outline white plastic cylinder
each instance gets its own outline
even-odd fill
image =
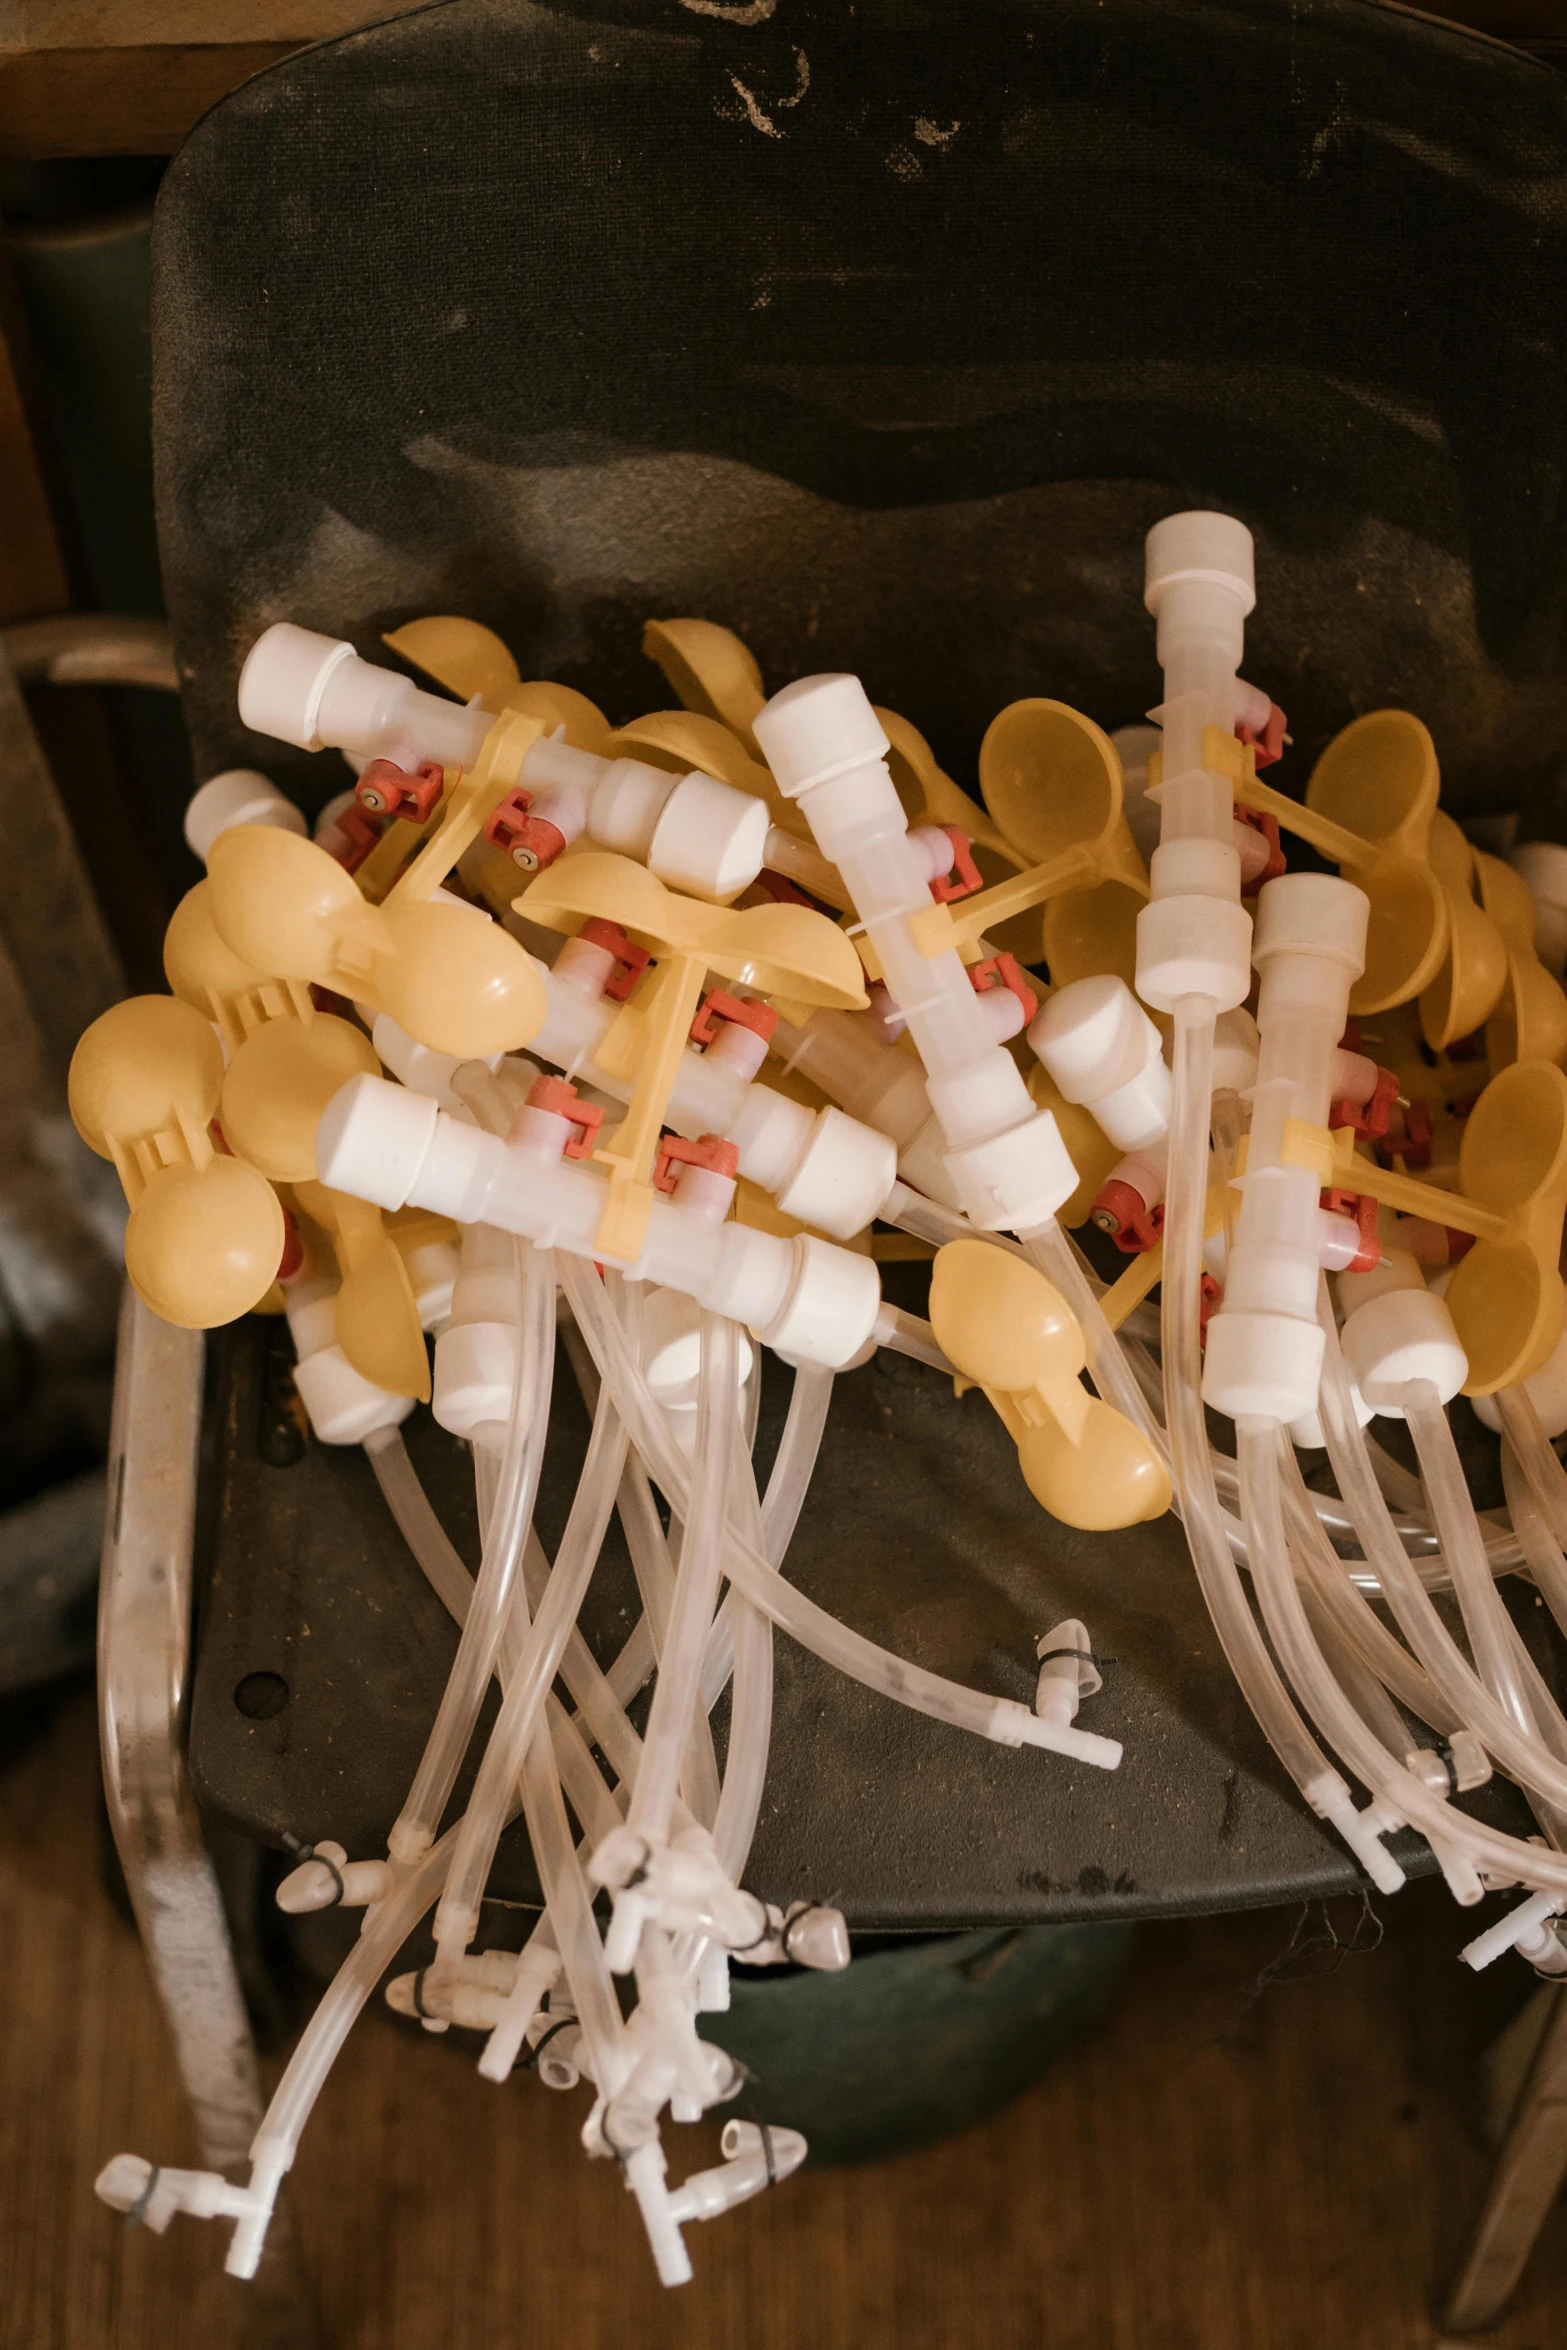
[[[431,1103],[381,1079],[363,1078],[343,1087],[324,1113],[317,1140],[321,1181],[384,1205],[422,1204],[465,1224],[483,1221],[582,1257],[602,1256],[597,1236],[607,1200],[607,1178],[587,1162],[548,1162],[455,1120]],[[879,1278],[871,1260],[806,1235],[792,1240],[733,1222],[714,1225],[661,1197],[653,1202],[644,1247],[630,1273],[685,1292],[713,1310],[740,1321],[787,1357],[839,1369],[871,1336],[880,1302]]]
[[[1048,997],[1028,1029],[1028,1041],[1066,1100],[1088,1107],[1108,1139],[1125,1151],[1146,1149],[1162,1141],[1168,1130],[1171,1083],[1159,1033],[1122,978],[1109,974],[1073,982]]]
[[[913,843],[886,763],[887,739],[859,680],[846,674],[802,678],[772,699],[754,721],[754,731],[783,793],[798,800],[823,855],[837,867],[925,1066],[930,1103],[946,1139],[948,1172],[971,1219],[984,1229],[1028,1228],[1050,1217],[1076,1187],[1077,1177],[1051,1114],[1035,1109],[1017,1066],[994,1033],[955,949],[927,958],[914,941],[910,917],[930,903],[927,866]]]
[[[1224,1011],[1242,1003],[1250,989],[1249,920],[1240,904],[1240,862],[1234,839],[1233,792],[1228,778],[1205,764],[1204,735],[1210,725],[1229,735],[1236,722],[1245,620],[1255,603],[1251,534],[1235,518],[1204,510],[1167,516],[1147,534],[1144,602],[1157,621],[1158,656],[1164,675],[1159,845],[1150,862],[1151,900],[1138,919],[1137,993],[1155,1008],[1171,1012],[1182,995],[1202,996]]]
[[[1202,1392],[1206,1403],[1235,1417],[1266,1417],[1291,1424],[1315,1407],[1323,1337],[1317,1319],[1319,1174],[1286,1155],[1291,1123],[1323,1129],[1329,1110],[1333,1055],[1346,1018],[1349,988],[1363,966],[1368,908],[1365,894],[1345,881],[1323,874],[1294,874],[1267,884],[1259,899],[1254,957],[1262,975],[1258,1009],[1260,1056],[1241,1209],[1228,1259],[1224,1304],[1210,1323]]]
[[[188,846],[205,866],[214,841],[225,831],[242,826],[269,826],[306,835],[308,828],[303,812],[262,773],[249,769],[231,769],[212,776],[196,790],[185,810],[184,831]]]

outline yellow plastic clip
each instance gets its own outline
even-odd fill
[[[70,1067],[68,1097],[73,1122],[91,1149],[116,1165],[131,1211],[124,1244],[127,1272],[140,1297],[160,1317],[181,1327],[210,1328],[232,1320],[255,1306],[273,1286],[286,1234],[281,1207],[270,1185],[247,1165],[217,1151],[210,1131],[223,1079],[223,1052],[203,1013],[175,997],[146,996],[126,999],[91,1024],[78,1043]]]
[[[980,776],[986,801],[1009,843],[1030,858],[1025,870],[955,905],[934,905],[915,914],[910,925],[917,944],[928,957],[978,939],[992,928],[1060,895],[1114,885],[1145,901],[1150,885],[1122,813],[1122,772],[1114,746],[1093,722],[1060,702],[1032,698],[1012,704],[990,724],[980,750]]]
[[[1475,850],[1473,863],[1483,908],[1501,936],[1506,955],[1506,981],[1500,998],[1486,1026],[1486,1058],[1493,1073],[1519,1060],[1540,1059],[1560,1063],[1567,1055],[1567,994],[1541,963],[1535,949],[1535,904],[1523,878],[1500,859]]]
[[[429,1366],[418,1310],[403,1251],[386,1228],[380,1211],[370,1204],[312,1181],[294,1186],[299,1207],[330,1236],[342,1278],[335,1304],[337,1339],[352,1366],[378,1388],[427,1403],[431,1394]]]
[[[365,1035],[347,1021],[315,1010],[307,984],[297,980],[270,978],[254,970],[227,947],[213,920],[211,883],[204,880],[180,902],[165,934],[164,967],[175,995],[213,1021],[231,1051],[217,1113],[225,1140],[233,1154],[274,1182],[295,1183],[315,1175],[315,1136],[321,1113],[340,1086],[356,1073],[379,1074],[380,1063]]]
[[[255,967],[324,986],[373,1011],[385,1011],[411,1036],[432,1049],[467,1060],[521,1048],[538,1032],[548,1004],[544,984],[528,954],[501,927],[468,907],[422,901],[412,872],[383,907],[368,905],[351,878],[325,852],[297,836],[272,827],[240,827],[220,835],[209,858],[212,916],[227,946]]]
[[[797,905],[771,904],[738,911],[677,895],[639,864],[605,852],[564,858],[540,875],[514,904],[519,914],[548,928],[573,932],[590,916],[609,920],[658,960],[657,971],[620,1015],[594,1058],[608,1073],[633,1082],[633,1094],[625,1118],[593,1155],[611,1169],[611,1196],[596,1239],[600,1253],[627,1264],[641,1253],[653,1200],[650,1179],[667,1105],[708,971],[766,994],[838,1009],[863,1008],[867,1002],[853,945],[827,917]]]
[[[1131,1422],[1082,1386],[1085,1352],[1081,1327],[1057,1289],[1028,1262],[982,1241],[962,1239],[942,1247],[933,1264],[929,1314],[938,1343],[958,1370],[981,1387],[1017,1446],[1023,1476],[1035,1498],[1060,1521],[1089,1531],[1123,1527],[1162,1515],[1171,1505],[1171,1483],[1150,1443]]]

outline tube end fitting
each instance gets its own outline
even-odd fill
[[[251,648],[240,675],[237,698],[240,720],[251,731],[272,736],[310,752],[324,748],[316,730],[327,679],[343,660],[356,658],[354,645],[282,621],[267,629]]]
[[[1202,1390],[1204,1403],[1233,1418],[1263,1417],[1289,1425],[1316,1409],[1325,1341],[1321,1326],[1280,1313],[1221,1310],[1209,1324]]]
[[[1266,884],[1258,896],[1251,957],[1260,972],[1274,955],[1299,952],[1341,963],[1355,978],[1364,970],[1370,899],[1355,885],[1329,873],[1302,872],[1285,874]]]
[[[374,1076],[360,1073],[339,1089],[324,1110],[317,1131],[317,1168],[320,1182],[391,1211],[405,1205],[428,1155],[441,1113],[435,1101]]]
[[[834,777],[885,758],[890,745],[859,678],[847,673],[826,673],[799,679],[773,696],[753,722],[753,733],[784,795],[793,798]]]
[[[1149,531],[1145,545],[1145,607],[1157,616],[1164,592],[1173,585],[1188,582],[1220,587],[1238,598],[1245,616],[1255,607],[1254,552],[1251,532],[1236,518],[1216,511],[1194,510],[1165,517]]]
[[[241,826],[268,825],[308,836],[305,814],[260,771],[234,768],[212,776],[198,788],[185,809],[184,836],[193,854],[205,865],[213,844],[222,832]]]

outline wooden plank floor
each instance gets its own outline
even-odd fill
[[[407,2037],[378,2016],[364,2020],[328,2088],[294,2174],[302,2235],[333,2340],[345,2350],[625,2350],[876,2350],[1429,2350],[1439,2339],[1426,2315],[1485,2175],[1472,2059],[1525,1987],[1520,1969],[1475,1982],[1451,1958],[1466,1930],[1437,1887],[1417,1886],[1387,1905],[1382,1945],[1322,1976],[1257,1982],[1298,1921],[1286,1912],[1147,1929],[1122,2002],[1099,2033],[1003,2116],[943,2146],[876,2169],[809,2174],[691,2238],[698,2281],[682,2294],[659,2295],[618,2177],[579,2154],[583,2096],[555,2097],[529,2079],[500,2091],[483,2084],[453,2044]],[[90,1702],[73,1696],[0,1780],[0,2350],[225,2350],[242,2339],[216,2226],[177,2219],[165,2238],[127,2233],[90,2193],[103,2159],[125,2147],[180,2162],[194,2153],[136,1942],[100,1887],[94,1814],[96,1755]],[[1555,2350],[1567,2333],[1567,2211],[1550,2226],[1498,2350]],[[710,2158],[710,2137],[674,2132],[676,2173]]]

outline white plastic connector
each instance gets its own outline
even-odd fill
[[[1542,1936],[1548,1936],[1553,1943],[1557,1942],[1550,1925],[1567,1904],[1559,1893],[1536,1892],[1464,1947],[1458,1955],[1473,1971],[1481,1971],[1510,1950],[1518,1949],[1536,1964],[1535,1950],[1543,1947]],[[1564,1968],[1551,1971],[1567,1971],[1567,1954],[1564,1954]]]
[[[285,1310],[296,1352],[294,1383],[317,1440],[328,1445],[360,1444],[377,1431],[399,1426],[414,1409],[414,1399],[384,1391],[363,1377],[348,1360],[337,1340],[335,1307],[339,1284],[335,1279],[308,1270],[284,1283]]]
[[[609,1184],[598,1168],[582,1161],[549,1161],[457,1121],[431,1102],[380,1079],[367,1077],[345,1085],[329,1105],[318,1130],[318,1168],[322,1182],[385,1206],[422,1205],[464,1224],[485,1223],[585,1257],[596,1257]],[[873,1333],[880,1302],[879,1278],[873,1261],[805,1234],[791,1240],[731,1221],[714,1225],[659,1196],[653,1202],[635,1276],[679,1290],[744,1325],[790,1358],[840,1369]]]
[[[1073,982],[1048,997],[1028,1029],[1028,1041],[1066,1100],[1087,1106],[1108,1139],[1125,1151],[1143,1150],[1165,1139],[1169,1126],[1171,1078],[1163,1057],[1160,1033],[1120,976],[1108,974]]]
[[[1040,1666],[1033,1711],[1042,1720],[1064,1727],[1075,1721],[1081,1702],[1099,1692],[1103,1678],[1094,1659],[1086,1626],[1080,1619],[1065,1619],[1037,1639],[1036,1650]]]
[[[193,795],[185,810],[184,833],[188,846],[205,866],[216,838],[225,831],[242,826],[271,826],[305,836],[308,829],[304,813],[264,775],[254,770],[233,768],[210,777]]]
[[[1241,870],[1234,837],[1233,794],[1229,781],[1205,764],[1204,733],[1210,725],[1230,734],[1242,703],[1238,676],[1246,618],[1255,604],[1252,536],[1235,518],[1203,510],[1166,517],[1150,531],[1146,545],[1145,604],[1157,621],[1158,656],[1164,673],[1164,697],[1156,715],[1163,726],[1160,843],[1150,862],[1151,899],[1138,918],[1137,993],[1154,1008],[1170,1012],[1182,996],[1205,997],[1222,1011],[1242,1004],[1250,988],[1250,921],[1240,904]]]
[[[1237,1418],[1260,1416],[1291,1424],[1315,1409],[1324,1340],[1317,1318],[1320,1176],[1292,1153],[1291,1129],[1321,1130],[1328,1116],[1333,1055],[1346,1018],[1349,989],[1363,964],[1369,905],[1364,892],[1333,876],[1301,873],[1281,877],[1266,885],[1259,898],[1254,954],[1261,977],[1258,1012],[1260,1054],[1241,1210],[1228,1259],[1224,1304],[1210,1323],[1202,1393],[1210,1405]]]
[[[928,1098],[945,1138],[947,1171],[970,1220],[986,1229],[1031,1230],[1049,1219],[1076,1187],[1076,1175],[1050,1113],[1036,1111],[1017,1067],[997,1036],[955,950],[927,958],[915,940],[910,917],[930,904],[928,861],[913,842],[886,762],[887,739],[859,679],[845,674],[803,678],[774,697],[757,716],[753,729],[783,793],[798,800],[822,855],[836,866],[926,1069]]]
[[[1401,1419],[1406,1416],[1401,1395],[1412,1382],[1430,1382],[1444,1406],[1460,1391],[1468,1374],[1467,1358],[1446,1303],[1420,1284],[1419,1288],[1389,1289],[1356,1308],[1345,1320],[1341,1334],[1344,1355],[1360,1394],[1378,1415]]]
[[[390,1864],[380,1859],[351,1863],[342,1844],[324,1840],[315,1846],[278,1885],[275,1896],[277,1907],[288,1915],[308,1914],[338,1905],[348,1908],[368,1907],[385,1897],[392,1884]]]

